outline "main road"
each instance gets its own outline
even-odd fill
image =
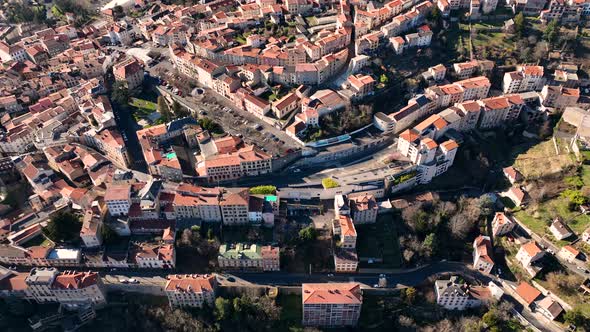
[[[378,283],[380,274],[386,274],[387,288],[401,288],[423,284],[427,279],[445,274],[459,274],[481,284],[487,284],[492,280],[505,291],[504,300],[512,303],[517,313],[537,331],[558,332],[560,328],[540,315],[523,306],[513,295],[515,285],[501,280],[492,275],[485,275],[474,269],[467,263],[442,261],[412,269],[361,269],[359,273],[336,274],[326,273],[317,273],[259,272],[237,272],[217,273],[217,279],[221,286],[255,287],[274,286],[300,286],[305,283],[354,282],[360,282],[364,288],[371,288]],[[105,285],[113,290],[121,291],[128,290],[139,291],[139,288],[146,287],[150,293],[158,292],[161,296],[166,282],[166,275],[175,273],[173,271],[151,270],[147,271],[137,270],[122,270],[118,271],[101,272]],[[138,284],[124,284],[120,282],[131,278],[135,279]]]

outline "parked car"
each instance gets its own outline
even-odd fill
[[[140,282],[134,278],[130,278],[129,280],[128,278],[128,282],[133,284],[137,284]]]

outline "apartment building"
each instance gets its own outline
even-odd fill
[[[130,253],[131,261],[139,268],[150,268],[171,269],[175,268],[176,260],[176,254],[174,245],[170,244],[164,244],[164,245],[152,243],[138,243],[133,246]]]
[[[440,279],[435,282],[435,292],[437,300],[437,304],[448,310],[459,310],[461,311],[466,309],[480,306],[483,302],[483,301],[491,298],[491,294],[487,287],[475,286],[470,286],[456,276],[453,276],[448,279]]]
[[[170,307],[174,308],[183,307],[194,307],[201,308],[205,306],[212,307],[214,304],[217,285],[217,280],[215,276],[207,274],[203,275],[180,275],[176,274],[167,276],[167,280],[164,290],[168,299]]]
[[[124,82],[129,90],[134,90],[141,87],[143,80],[144,76],[143,69],[139,62],[133,58],[129,58],[118,63],[113,66],[113,73],[116,81]]]
[[[541,91],[541,102],[543,106],[556,108],[559,109],[564,109],[565,107],[572,106],[576,105],[580,96],[580,91],[577,87],[576,89],[559,86],[545,85]]]
[[[474,240],[473,247],[473,267],[481,272],[488,274],[490,273],[494,266],[492,243],[489,237],[480,235]]]
[[[131,204],[131,194],[132,186],[128,184],[121,184],[119,185],[114,185],[108,186],[105,192],[104,200],[109,212],[110,216],[124,216],[128,215]]]
[[[101,279],[97,272],[88,272],[64,271],[57,275],[51,288],[58,302],[69,307],[83,307],[89,303],[95,306],[101,306],[106,304],[106,298]]]
[[[272,110],[275,115],[278,119],[281,119],[292,112],[297,110],[301,106],[300,99],[294,92],[291,92],[286,95],[280,99],[272,103]]]
[[[196,166],[196,170],[199,176],[206,179],[210,182],[226,181],[236,179],[245,176],[255,176],[265,174],[272,172],[272,157],[254,146],[246,146],[234,152],[218,154],[208,157],[198,162]]]
[[[0,283],[0,295],[16,297],[35,301],[39,303],[57,302],[69,308],[77,308],[84,307],[88,305],[99,307],[106,303],[106,299],[103,285],[99,275],[95,272],[86,272],[68,271],[60,272],[54,268],[34,268],[28,273],[12,273],[6,276],[8,283]]]
[[[492,233],[494,237],[501,236],[506,234],[512,231],[517,224],[508,216],[502,212],[497,212],[492,222]]]
[[[504,74],[503,81],[503,91],[505,94],[516,93],[531,91],[537,91],[541,90],[545,82],[544,73],[544,66],[536,66],[522,65],[517,67],[517,71],[508,72]]]
[[[356,244],[357,234],[356,229],[352,220],[349,216],[345,215],[340,215],[337,220],[333,221],[333,231],[334,235],[338,235],[340,238],[340,247],[347,249],[352,249],[356,248]]]
[[[221,191],[214,188],[208,188],[198,187],[183,183],[178,186],[174,195],[174,198],[172,203],[176,219],[201,220],[207,222],[222,222],[222,217],[219,200],[221,195]]]
[[[15,61],[24,62],[27,58],[26,53],[24,49],[18,45],[9,45],[3,42],[0,42],[0,59],[4,62]]]
[[[221,210],[222,220],[224,225],[243,225],[249,223],[249,217],[248,213],[250,196],[247,188],[236,189],[232,192],[224,193],[219,204]]]
[[[444,80],[446,75],[446,68],[443,64],[439,64],[437,65],[429,68],[428,71],[432,78],[435,82],[439,82]]]
[[[83,242],[85,247],[89,248],[93,248],[101,246],[102,242],[102,216],[100,211],[97,206],[93,206],[85,211],[82,221],[82,227],[80,231],[80,237]]]
[[[350,211],[350,215],[355,224],[362,224],[375,223],[377,218],[378,211],[378,207],[377,202],[374,195],[365,193],[361,195],[355,196],[351,195],[348,199],[349,207]]]
[[[232,243],[234,244],[224,244],[219,247],[218,261],[220,268],[246,270],[269,271],[280,271],[280,255],[278,247],[268,246],[263,246],[256,244]]]
[[[439,119],[440,124],[436,125],[435,117],[432,117],[419,124],[414,128],[405,131],[399,135],[397,150],[404,156],[408,157],[413,164],[417,165],[418,175],[417,179],[419,183],[427,183],[431,181],[433,177],[437,176],[445,172],[453,164],[455,156],[459,146],[454,140],[447,140],[438,144],[432,137],[437,137],[437,132],[445,131],[446,121]]]
[[[524,102],[519,95],[515,94],[515,95],[504,96],[488,98],[477,101],[481,106],[481,115],[479,123],[479,128],[486,129],[493,128],[505,125],[517,120],[524,105]]]
[[[362,295],[362,291],[359,283],[320,283],[316,284],[302,284],[302,298],[303,314],[302,325],[307,326],[335,327],[348,326],[356,326],[360,315],[363,300]]]
[[[358,265],[358,257],[355,249],[336,248],[334,252],[334,262],[335,272],[340,273],[353,273],[357,271]]]

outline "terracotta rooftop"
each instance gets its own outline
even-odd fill
[[[362,304],[362,292],[358,283],[318,283],[316,284],[302,284],[302,290],[303,304]]]

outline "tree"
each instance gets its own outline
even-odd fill
[[[516,33],[518,37],[522,37],[526,24],[525,18],[522,12],[519,12],[514,18],[515,33]]]
[[[74,240],[78,238],[82,226],[77,216],[71,213],[67,212],[60,212],[49,221],[47,225],[43,230],[44,234],[53,241],[56,242],[70,241]]]
[[[557,20],[553,20],[549,23],[548,23],[543,34],[543,38],[550,44],[548,45],[553,45],[555,42],[559,33],[559,27],[557,24]]]
[[[166,122],[168,122],[172,120],[172,114],[168,105],[164,97],[162,96],[158,96],[157,101],[157,105],[158,111],[161,115],[163,120]]]
[[[389,79],[386,74],[385,75],[384,73],[380,75],[379,80],[380,83],[385,85],[388,84],[389,80]]]
[[[101,235],[103,240],[105,244],[109,244],[114,243],[118,241],[120,237],[119,236],[108,224],[103,223],[101,229]]]
[[[120,105],[127,105],[130,96],[129,91],[124,81],[116,81],[113,86],[113,90],[111,96],[113,101]]]
[[[582,313],[579,309],[575,309],[566,312],[563,317],[566,323],[574,325],[577,327],[582,327],[586,325],[587,323],[587,319]]]
[[[304,228],[299,231],[299,240],[303,243],[308,243],[314,241],[315,241],[316,237],[317,237],[317,233],[316,229],[312,226],[307,226],[309,227]]]
[[[216,321],[220,321],[225,320],[232,316],[232,304],[230,300],[221,297],[217,297],[215,301],[215,307],[214,311]]]
[[[207,130],[212,133],[223,133],[221,126],[211,119],[207,117],[203,117],[198,120],[198,124],[204,129]]]
[[[434,255],[436,252],[438,244],[438,241],[435,233],[430,233],[425,239],[423,243],[424,247],[429,251],[431,255]]]
[[[577,206],[585,204],[587,201],[587,197],[586,197],[578,190],[574,190],[568,189],[564,191],[561,194],[562,197],[568,198],[569,202],[574,205]]]
[[[172,105],[172,111],[177,118],[182,118],[186,117],[190,115],[190,113],[186,108],[182,107],[178,101],[174,100],[173,104]]]
[[[488,312],[483,315],[482,320],[487,327],[490,328],[495,327],[499,325],[501,321],[497,314],[497,311],[494,309],[490,309]]]

